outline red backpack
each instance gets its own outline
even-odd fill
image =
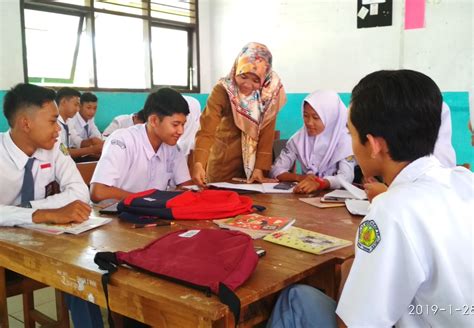
[[[254,209],[261,210],[266,208],[254,204],[250,197],[240,195],[233,191],[219,190],[187,191],[183,192],[163,191],[152,189],[143,192],[132,194],[119,203],[117,207],[120,218],[133,223],[150,223],[158,219],[215,219],[231,217],[241,214],[252,213]]]
[[[109,271],[101,277],[108,307],[108,300],[107,285],[111,274],[117,270],[118,265],[125,264],[130,266],[172,281],[180,283],[204,291],[208,297],[214,292],[224,304],[228,305],[234,315],[236,326],[239,320],[240,312],[240,301],[233,291],[247,280],[255,269],[258,261],[258,257],[254,249],[252,240],[249,235],[236,231],[212,229],[200,229],[196,230],[181,230],[169,233],[152,242],[143,248],[127,252],[98,252],[93,259],[100,269]],[[109,322],[112,324],[109,310]]]

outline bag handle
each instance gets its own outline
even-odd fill
[[[241,305],[240,300],[236,294],[228,287],[224,284],[220,282],[219,284],[219,288],[217,296],[222,303],[227,305],[234,316],[234,319],[235,327],[237,327],[240,317],[240,311]]]
[[[110,327],[114,328],[114,324],[109,304],[108,289],[108,285],[110,281],[110,276],[118,270],[118,266],[119,264],[115,253],[111,252],[97,252],[94,258],[94,262],[99,266],[99,269],[108,271],[102,275],[101,279],[106,301],[108,317],[108,322]]]

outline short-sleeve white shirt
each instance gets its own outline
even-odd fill
[[[89,191],[72,159],[60,151],[59,142],[51,150],[37,149],[32,156],[36,159],[33,164],[32,171],[34,182],[34,200],[30,202],[33,208],[22,208],[17,206],[21,203],[21,189],[23,182],[25,167],[28,157],[23,151],[18,148],[8,132],[0,133],[0,185],[2,189],[0,193],[0,226],[12,226],[31,222],[33,212],[37,209],[53,209],[62,207],[76,200],[80,200],[89,203]],[[60,187],[60,193],[48,196],[48,185],[56,180]]]
[[[356,251],[355,258],[336,311],[348,327],[390,327],[394,325],[401,327],[474,327],[474,267],[473,252],[474,174],[463,168],[443,168],[435,157],[431,156],[413,161],[399,173],[386,192],[374,198],[369,214],[361,222],[356,240]]]
[[[101,134],[96,125],[93,118],[86,122],[82,117],[79,112],[68,121],[70,128],[70,147],[80,148],[82,141],[95,137],[98,138],[102,138]],[[86,131],[85,126],[88,125],[88,132]],[[72,127],[74,131],[71,130],[71,126]]]
[[[150,189],[166,190],[169,184],[178,185],[190,180],[190,176],[185,157],[178,150],[176,146],[172,146],[162,143],[155,153],[146,132],[146,124],[139,124],[128,128],[117,130],[108,137],[104,145],[103,151],[90,183],[99,183],[119,188],[129,192],[138,192]]]
[[[116,116],[103,132],[103,136],[106,137],[112,134],[115,130],[120,129],[127,128],[134,125],[133,118],[133,114],[124,114],[126,115],[122,115]]]

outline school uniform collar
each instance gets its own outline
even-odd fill
[[[67,120],[64,120],[60,114],[58,117],[58,121],[64,125],[67,124]]]
[[[13,141],[10,134],[10,129],[5,134],[4,142],[6,150],[19,170],[22,170],[25,166],[29,158]],[[48,151],[44,149],[37,149],[31,157],[33,157],[40,161],[44,162],[48,162]]]
[[[157,151],[155,152],[147,134],[146,127],[146,122],[145,124],[141,124],[138,128],[143,142],[142,142],[145,153],[148,160],[151,160],[152,157],[157,156],[158,158],[162,157],[160,155],[164,149],[163,147],[166,146],[163,142],[161,144]]]
[[[78,121],[81,126],[82,127],[83,127],[88,124],[89,124],[91,120],[85,121],[80,114],[80,113],[75,114],[77,115],[77,119]]]
[[[398,185],[412,182],[416,180],[422,175],[426,173],[426,171],[435,166],[440,166],[440,162],[433,155],[429,156],[422,157],[412,162],[402,169],[390,185],[388,189],[392,188]]]

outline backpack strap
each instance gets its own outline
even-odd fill
[[[108,320],[110,328],[114,328],[114,324],[110,309],[109,303],[108,290],[108,285],[110,281],[110,275],[117,271],[118,267],[118,261],[115,253],[111,252],[97,252],[94,258],[94,262],[99,266],[99,269],[107,271],[107,272],[103,274],[101,279],[106,301],[108,316]]]
[[[228,287],[224,284],[223,283],[219,283],[219,288],[217,296],[218,296],[221,302],[227,305],[234,316],[234,319],[235,327],[237,327],[240,317],[240,311],[241,305],[240,300],[236,294]]]

